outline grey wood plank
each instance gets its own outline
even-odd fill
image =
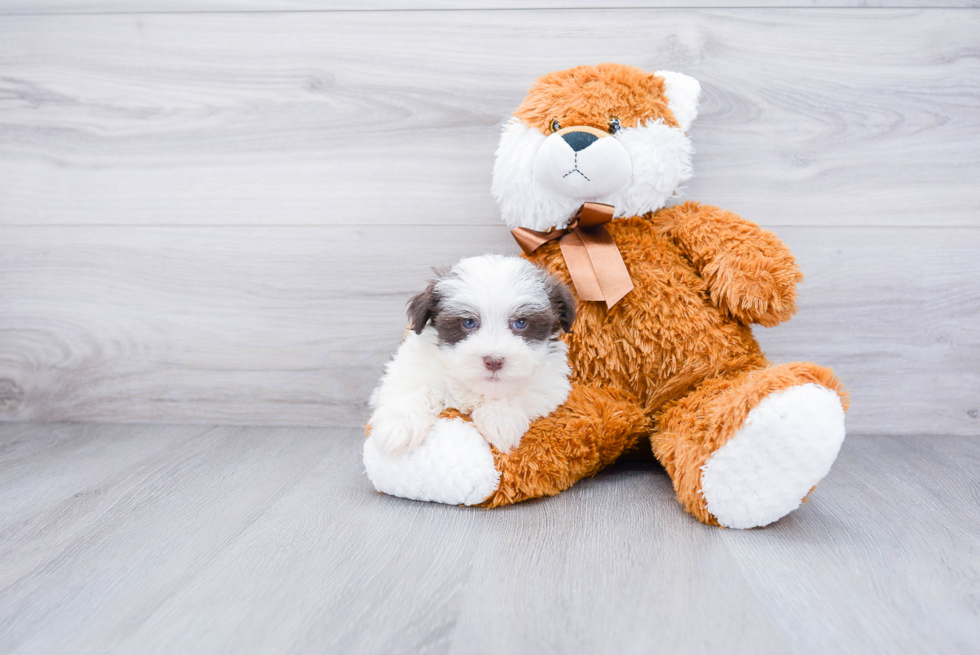
[[[0,253],[0,386],[6,390],[0,412],[2,420],[214,423],[359,426],[367,419],[366,399],[404,331],[406,299],[423,288],[431,267],[484,251],[516,252],[505,228],[391,227],[196,228],[10,227],[0,230],[5,247]],[[899,434],[979,434],[980,368],[980,230],[953,228],[782,228],[776,231],[795,252],[808,280],[800,287],[800,311],[787,325],[755,331],[773,361],[812,360],[834,368],[853,393],[848,428],[856,432]]]
[[[432,267],[483,250],[513,251],[516,247],[503,228],[144,228],[124,230],[109,228],[3,228],[0,262],[0,388],[6,389],[0,413],[5,420],[61,420],[281,424],[364,424],[366,399],[384,363],[404,333],[406,299],[423,289]]]
[[[803,508],[777,524],[761,530],[712,532],[679,513],[667,475],[634,470],[597,478],[543,504],[565,502],[547,522],[526,520],[527,507],[508,508],[523,519],[518,530],[496,530],[497,541],[487,540],[468,603],[456,628],[461,653],[472,643],[493,643],[495,652],[543,651],[556,644],[572,643],[581,652],[793,652],[797,653],[860,652],[968,652],[980,641],[980,613],[974,600],[980,588],[978,504],[980,488],[973,473],[980,461],[978,440],[949,437],[859,437],[849,438],[835,468]]]
[[[648,465],[582,482],[556,498],[498,510],[475,561],[449,651],[462,654],[474,651],[473,644],[486,644],[474,652],[689,653],[792,653],[795,641],[781,634],[740,574],[719,533],[707,530],[681,510],[666,472]]]
[[[980,439],[963,437],[851,436],[834,469],[802,509],[767,529],[740,532],[705,527],[680,511],[665,473],[648,462],[616,467],[554,498],[492,511],[411,502],[376,494],[361,471],[358,430],[223,427],[147,456],[146,464],[158,472],[114,498],[105,498],[98,520],[84,526],[70,523],[22,535],[12,546],[13,562],[43,551],[43,563],[0,587],[0,648],[12,653],[101,652],[437,652],[670,652],[685,653],[968,652],[980,636],[976,595],[980,588],[977,553],[980,488],[973,473],[980,462]],[[110,485],[122,475],[110,459],[68,473],[82,492],[99,472]],[[129,439],[145,445],[174,427],[128,425]],[[101,428],[106,454],[123,444],[122,427]],[[58,510],[58,500],[46,499],[34,508],[39,516]],[[55,451],[43,450],[30,465],[43,471]],[[28,435],[41,439],[57,426],[33,425]],[[0,498],[0,515],[12,500]]]
[[[324,460],[264,517],[214,560],[207,573],[185,586],[120,645],[123,651],[158,653],[178,651],[187,653],[288,651],[292,652],[409,653],[442,651],[459,613],[458,599],[469,573],[470,562],[492,517],[484,510],[415,503],[375,493],[366,479],[360,460],[361,433],[348,432],[336,457]],[[186,608],[202,602],[221,609],[216,618],[188,616]],[[262,565],[243,577],[241,562],[252,561],[261,552]]]
[[[101,471],[105,479],[92,485],[86,478],[76,479],[76,493],[56,502],[41,503],[36,516],[42,525],[53,514],[83,515],[85,520],[63,520],[55,530],[24,530],[5,540],[4,578],[0,584],[0,651],[85,652],[104,649],[123,637],[130,626],[156,611],[176,589],[209,565],[209,561],[322,459],[346,447],[345,440],[309,430],[216,428],[160,450],[155,442],[161,428],[130,426],[127,437],[151,450],[134,475],[113,466],[111,453],[120,443],[115,437],[103,440],[105,458],[91,461],[83,472]],[[111,639],[95,647],[88,639],[99,618],[113,629],[99,635]],[[110,489],[93,503],[87,499],[100,488]],[[135,477],[137,484],[125,483]]]
[[[173,459],[173,452],[201,440],[208,428],[204,426],[163,426],[146,431],[147,438],[133,438],[134,426],[79,425],[61,424],[42,430],[33,430],[20,440],[3,429],[3,444],[37,444],[43,446],[14,454],[5,448],[0,456],[0,504],[5,509],[0,515],[0,560],[5,564],[0,569],[0,588],[4,588],[43,564],[66,547],[65,539],[98,523],[107,509],[147,482],[148,478],[157,473],[161,459]],[[25,552],[24,543],[37,544]]]
[[[494,224],[498,214],[489,194],[491,163],[500,127],[538,74],[573,65],[613,60],[645,67],[683,70],[703,80],[702,116],[693,128],[697,174],[686,195],[726,207],[769,225],[979,225],[980,134],[980,61],[974,55],[980,16],[976,11],[891,9],[751,10],[602,9],[565,12],[546,11],[380,12],[6,16],[0,26],[0,224]]]
[[[980,519],[980,485],[975,474],[980,468],[979,440],[934,436],[909,438],[877,437],[848,438],[829,478],[821,484],[806,507],[769,528],[748,533],[729,531],[723,536],[741,572],[781,633],[805,645],[807,652],[973,653],[980,642]],[[860,607],[841,600],[861,598]]]
[[[221,558],[213,567],[123,644],[124,650],[192,653],[288,650],[297,652],[404,653],[621,652],[619,645],[644,653],[656,644],[668,652],[683,652],[693,641],[680,627],[692,618],[678,602],[679,595],[702,609],[705,627],[693,643],[751,646],[754,652],[786,652],[787,644],[752,600],[750,591],[738,577],[716,584],[734,564],[714,535],[684,515],[674,500],[664,472],[642,471],[611,484],[587,482],[558,498],[499,511],[435,506],[379,496],[364,499],[363,487],[343,499],[346,506],[311,507],[298,517],[296,509],[308,507],[337,474],[324,463],[323,471],[314,472]],[[158,637],[175,618],[200,605],[222,608],[218,629],[208,617],[192,618],[161,642]],[[241,563],[272,542],[275,558],[257,575],[243,579]],[[264,621],[256,621],[255,598],[271,599]],[[298,532],[309,537],[306,543],[286,538]]]
[[[852,407],[847,416],[848,430],[864,433],[929,434],[945,432],[980,436],[980,268],[973,264],[959,265],[959,261],[976,260],[980,247],[980,230],[899,230],[857,229],[816,230],[781,228],[776,231],[794,253],[806,278],[799,288],[799,312],[788,323],[769,329],[754,325],[753,331],[772,362],[811,360],[833,368],[851,392]]]
[[[681,5],[677,0],[616,0],[607,7],[595,0],[502,0],[495,2],[464,0],[414,0],[407,2],[388,0],[159,0],[137,4],[126,0],[0,0],[0,14],[135,13],[186,12],[190,13],[213,12],[278,12],[301,11],[305,12],[362,11],[502,10],[569,9],[664,8],[675,8]],[[934,0],[698,0],[685,8],[893,8],[904,7],[917,8],[930,7],[943,8],[958,7],[969,8],[978,6],[977,0],[951,0],[939,3]]]
[[[41,503],[52,494],[57,495],[63,493],[62,482],[72,484],[97,470],[100,476],[113,466],[126,471],[127,477],[148,456],[162,449],[175,446],[181,439],[198,438],[207,428],[203,426],[166,426],[154,432],[155,436],[153,443],[140,443],[128,438],[133,428],[125,426],[114,427],[94,424],[54,424],[48,429],[39,432],[30,424],[7,424],[2,425],[2,438],[0,454],[0,499],[10,500],[6,511],[0,518],[0,530],[5,530],[22,516],[33,512],[35,504]],[[119,443],[110,450],[105,449],[105,443],[114,439]],[[39,461],[43,461],[44,469],[36,467]],[[105,489],[98,489],[96,494],[103,494]]]

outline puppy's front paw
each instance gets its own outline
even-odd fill
[[[391,414],[373,415],[369,423],[371,429],[370,436],[378,449],[381,453],[392,456],[404,454],[422,444],[427,434],[437,418],[418,414]]]
[[[506,453],[517,447],[531,424],[528,418],[523,412],[516,412],[507,408],[494,405],[479,406],[473,411],[472,416],[475,425],[483,437],[500,451]]]

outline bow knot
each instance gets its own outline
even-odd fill
[[[604,301],[609,310],[634,287],[619,250],[605,226],[613,217],[614,206],[590,202],[584,204],[566,228],[543,232],[522,228],[512,229],[512,235],[525,253],[529,255],[546,242],[558,239],[560,248],[579,298],[588,301]]]

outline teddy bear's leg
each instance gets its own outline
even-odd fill
[[[498,486],[500,475],[494,464],[494,456],[489,445],[468,420],[452,412],[447,412],[437,421],[421,445],[402,455],[388,455],[380,453],[370,437],[364,442],[363,459],[368,477],[378,491],[391,495],[417,500],[459,505],[475,505],[485,500]]]
[[[574,385],[565,403],[548,416],[535,420],[517,448],[505,454],[493,449],[496,466],[500,473],[500,482],[493,494],[482,504],[489,507],[501,506],[532,498],[555,495],[582,479],[593,475],[616,460],[623,452],[633,447],[650,432],[650,420],[643,408],[631,397],[614,391]]]
[[[655,418],[656,429],[651,440],[655,454],[671,476],[678,498],[686,510],[703,522],[733,528],[749,528],[767,525],[796,509],[831,468],[844,438],[844,413],[847,401],[840,382],[830,370],[810,363],[794,363],[742,371],[706,381],[688,395],[665,406]]]

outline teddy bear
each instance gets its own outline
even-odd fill
[[[536,420],[515,449],[503,453],[482,440],[465,415],[446,411],[419,448],[399,459],[380,458],[368,437],[363,454],[369,475],[379,491],[422,500],[495,507],[557,494],[636,449],[649,448],[669,475],[681,507],[703,523],[741,529],[766,526],[798,508],[829,471],[843,442],[847,395],[833,371],[809,362],[770,364],[752,334],[751,325],[776,326],[796,311],[796,286],[803,278],[789,250],[774,234],[726,210],[696,202],[670,204],[692,173],[692,145],[688,133],[698,111],[700,84],[691,76],[669,71],[648,72],[627,65],[603,64],[553,72],[537,80],[503,129],[494,164],[492,194],[527,258],[573,288],[579,312],[571,333],[562,336],[568,346],[572,389],[565,403],[548,416]]]

